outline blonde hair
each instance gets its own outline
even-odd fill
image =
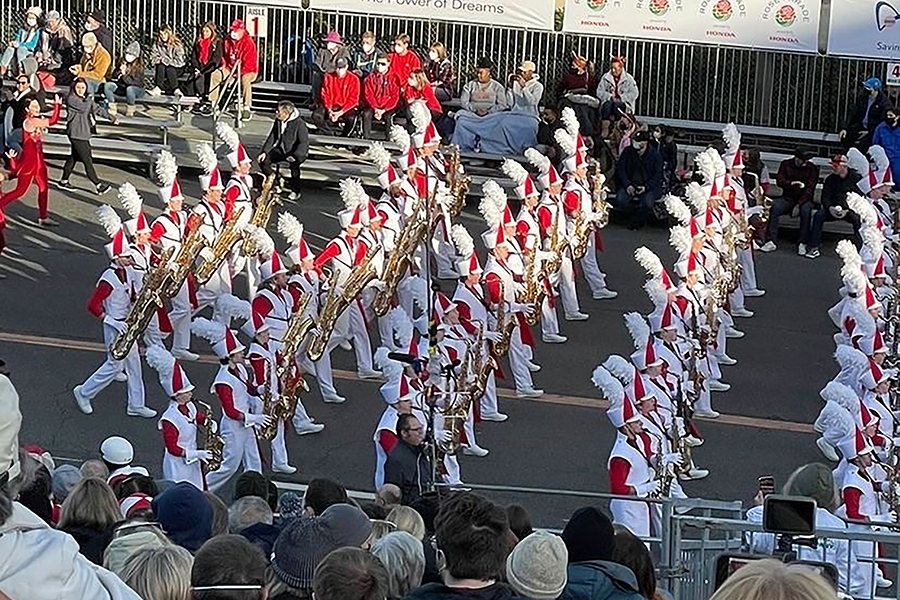
[[[190,582],[193,558],[187,550],[179,546],[172,545],[156,548],[142,548],[127,559],[120,575],[121,579],[144,600],[183,600],[188,597],[191,586]]]
[[[410,77],[414,78],[416,82],[415,88],[418,90],[424,89],[429,83],[427,76],[422,69],[417,69],[410,72]]]
[[[442,61],[447,58],[447,51],[445,46],[440,42],[436,42],[430,45],[430,50],[435,50],[438,56],[438,60]]]
[[[371,519],[372,530],[367,541],[368,544],[371,544],[382,538],[388,534],[397,530],[397,527],[394,523],[387,520]]]
[[[414,536],[417,540],[421,541],[424,539],[426,531],[424,521],[420,514],[413,509],[407,506],[396,506],[388,513],[386,520],[396,525],[397,531],[404,531]]]
[[[91,477],[82,480],[70,493],[62,505],[58,529],[64,529],[70,527],[85,527],[104,530],[109,528],[124,519],[114,493],[108,484],[100,479]]]
[[[837,596],[831,585],[810,567],[802,565],[788,565],[772,559],[765,559],[752,562],[738,569],[709,600],[836,600]]]

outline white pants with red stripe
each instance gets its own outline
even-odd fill
[[[232,420],[228,416],[223,416],[220,423],[220,432],[224,441],[223,460],[220,468],[207,475],[207,484],[209,491],[213,492],[225,485],[232,476],[242,467],[244,471],[251,471],[262,472],[262,466],[255,431],[252,427],[245,427],[244,423]]]
[[[606,287],[605,279],[606,275],[600,270],[597,260],[596,236],[594,231],[590,233],[587,248],[585,255],[581,258],[580,262],[584,276],[588,283],[592,292],[595,293],[605,289]]]
[[[110,384],[118,373],[124,370],[127,377],[127,406],[131,409],[137,409],[145,406],[145,392],[142,378],[141,361],[136,342],[122,361],[116,360],[108,353],[105,362],[81,385],[81,392],[87,399],[93,399]],[[104,323],[103,328],[105,344],[108,350],[119,336],[119,330],[108,323]]]

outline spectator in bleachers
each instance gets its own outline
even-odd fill
[[[429,49],[429,58],[424,69],[435,95],[439,102],[443,103],[449,101],[452,97],[453,69],[452,65],[448,57],[446,47],[440,42],[434,42]]]
[[[157,548],[141,548],[126,560],[120,577],[144,600],[183,600],[188,598],[193,558],[189,552],[178,546],[169,545]]]
[[[86,18],[84,27],[87,32],[93,33],[100,44],[108,53],[111,58],[114,54],[113,38],[112,33],[106,24],[106,16],[104,10],[93,10]]]
[[[280,101],[276,110],[276,117],[271,130],[262,147],[261,152],[257,159],[260,168],[264,174],[268,175],[273,172],[279,163],[287,161],[291,174],[291,178],[288,184],[292,191],[292,199],[299,198],[300,172],[300,166],[307,158],[309,147],[309,136],[306,124],[300,117],[300,113],[290,101]]]
[[[810,154],[804,150],[797,149],[793,158],[788,158],[781,162],[775,181],[782,190],[782,197],[774,199],[772,205],[767,226],[767,241],[759,250],[770,253],[776,249],[779,220],[782,215],[791,213],[797,208],[799,209],[800,223],[798,254],[806,256],[812,227],[812,215],[815,207],[813,201],[815,189],[818,182],[818,168],[809,162]]]
[[[397,443],[388,455],[385,465],[385,483],[390,483],[398,486],[401,491],[401,502],[405,505],[409,505],[417,500],[420,495],[427,489],[432,480],[432,470],[431,463],[423,445],[424,437],[424,430],[420,422],[413,414],[401,414],[396,425]]]
[[[398,85],[402,86],[409,78],[414,71],[423,69],[419,57],[409,48],[410,42],[410,38],[408,34],[403,33],[396,36],[394,40],[393,52],[390,53],[391,60],[389,73],[394,77]]]
[[[837,155],[832,160],[830,165],[834,171],[824,179],[820,203],[812,219],[812,228],[806,258],[816,259],[819,255],[825,221],[845,220],[853,226],[854,234],[859,244],[860,217],[850,209],[847,200],[848,193],[856,190],[856,184],[861,176],[849,168],[849,161],[845,155]]]
[[[609,70],[602,75],[597,87],[596,94],[600,104],[601,135],[604,139],[609,136],[610,124],[625,115],[634,115],[639,90],[635,80],[631,74],[625,71],[625,57],[614,56],[611,60]]]
[[[184,69],[186,62],[186,55],[184,45],[169,25],[163,25],[159,30],[149,56],[149,62],[154,70],[154,87],[147,92],[152,96],[158,96],[162,94],[170,95],[175,94],[180,96],[182,93],[178,86],[179,77]]]
[[[262,600],[267,597],[264,589],[266,576],[266,558],[259,549],[240,536],[231,534],[226,534],[211,539],[203,545],[195,555],[191,572],[192,600]]]
[[[388,596],[392,598],[403,598],[421,585],[425,569],[425,555],[422,541],[405,531],[394,531],[373,543],[370,549],[371,553],[381,561],[387,571]]]
[[[315,109],[320,99],[325,76],[329,74],[334,74],[337,69],[337,60],[342,58],[349,62],[351,57],[349,51],[344,44],[340,34],[334,30],[330,30],[323,41],[325,46],[318,50],[315,57],[311,74],[311,91]]]
[[[862,82],[863,89],[854,104],[845,126],[838,134],[846,147],[856,146],[865,152],[872,143],[872,136],[877,126],[884,121],[886,111],[890,103],[882,89],[882,81],[876,77],[871,77]]]
[[[376,47],[376,37],[374,33],[370,31],[365,31],[361,38],[361,47],[353,52],[351,63],[352,71],[363,80],[376,70],[376,62],[380,55]]]
[[[27,115],[27,108],[32,99],[37,100],[40,108],[43,110],[45,97],[42,90],[36,90],[31,87],[29,78],[24,74],[19,74],[16,79],[16,89],[0,106],[2,113],[2,120],[0,132],[0,147],[5,155],[5,148],[10,148],[17,153],[21,152],[22,132],[22,124]]]
[[[463,88],[460,98],[461,110],[454,115],[456,123],[453,136],[453,143],[458,145],[462,151],[488,151],[482,147],[482,138],[493,131],[495,123],[490,117],[509,108],[507,92],[503,85],[492,77],[494,66],[490,58],[484,57],[478,61],[476,68],[476,79],[468,82]]]
[[[26,10],[24,27],[19,28],[14,39],[10,40],[7,47],[0,56],[0,77],[4,76],[10,68],[14,60],[16,65],[15,73],[21,70],[22,61],[26,58],[33,55],[37,52],[41,39],[41,28],[38,23],[43,11],[38,7],[34,6]]]
[[[69,495],[62,506],[58,529],[72,535],[78,543],[82,554],[92,562],[102,566],[104,551],[112,539],[114,527],[123,519],[118,503],[112,491],[104,480],[89,478],[81,481]]]
[[[66,131],[71,147],[71,151],[64,164],[59,186],[64,189],[73,189],[68,181],[77,161],[84,165],[86,176],[94,185],[98,194],[102,194],[109,190],[110,186],[99,179],[94,168],[90,141],[93,127],[99,117],[109,120],[114,124],[118,124],[118,119],[109,113],[107,109],[97,104],[89,93],[89,89],[86,81],[80,77],[73,82],[69,93],[66,97]]]
[[[139,43],[135,41],[131,43],[126,47],[123,58],[111,81],[104,83],[103,90],[109,110],[115,111],[117,98],[125,98],[126,104],[125,116],[132,116],[135,111],[136,100],[147,94],[144,85],[144,63]]]
[[[443,131],[440,130],[441,118],[443,110],[425,73],[422,69],[416,69],[411,73],[402,87],[404,103],[408,106],[417,101],[423,101],[432,113],[432,117],[439,128],[439,132],[443,135]],[[393,56],[394,55],[389,55],[389,59]]]
[[[649,143],[651,135],[645,130],[639,130],[632,137],[631,144],[623,150],[616,166],[616,204],[619,209],[631,213],[630,229],[635,230],[643,228],[652,214],[655,203],[662,198],[663,162],[659,151]]]
[[[525,149],[534,146],[537,142],[537,135],[539,120],[539,104],[543,95],[544,88],[536,72],[536,64],[526,59],[510,77],[507,86],[507,102],[510,109],[497,116],[499,122],[494,135],[500,154],[523,154]],[[482,136],[482,148],[491,153],[489,140]]]
[[[210,81],[212,74],[221,64],[223,57],[223,42],[218,35],[216,25],[212,22],[208,22],[201,25],[198,36],[193,46],[190,61],[193,74],[192,83],[194,87],[188,91],[199,98],[202,102],[195,107],[195,111],[200,113],[208,109],[209,101],[208,96],[210,88]]]
[[[243,112],[241,116],[242,120],[247,121],[252,118],[252,84],[257,78],[259,69],[258,54],[256,45],[247,31],[244,22],[239,19],[235,19],[229,29],[229,38],[224,41],[224,51],[222,65],[211,73],[209,97],[211,105],[215,106],[225,87],[235,80],[231,70],[240,63],[240,83],[242,95]]]
[[[900,108],[888,107],[885,112],[885,120],[874,129],[872,144],[881,146],[884,150],[890,162],[891,169],[893,173],[900,173]]]
[[[43,29],[40,46],[35,56],[38,62],[39,70],[52,75],[54,79],[53,84],[67,85],[67,81],[65,76],[68,72],[68,68],[77,62],[75,57],[74,38],[70,28],[58,11],[52,10],[47,13],[46,22]]]
[[[592,71],[592,66],[586,58],[573,54],[572,65],[568,72],[563,75],[557,87],[558,95],[560,99],[560,108],[571,107],[575,112],[581,127],[582,134],[592,138],[597,132],[598,109],[601,104],[594,94],[597,83]]]
[[[380,560],[364,550],[357,548],[342,548],[332,552],[322,560],[316,569],[312,587],[315,600],[385,600],[388,595],[388,574]]]
[[[348,60],[342,57],[337,60],[335,73],[325,74],[321,95],[321,103],[313,113],[313,120],[317,127],[327,135],[334,135],[337,131],[343,136],[349,135],[355,123],[358,111],[360,96],[360,82],[358,77],[349,70]]]
[[[94,33],[88,32],[82,36],[81,42],[83,50],[83,54],[80,63],[70,67],[70,71],[76,78],[84,80],[87,85],[88,93],[94,95],[105,81],[111,65],[111,56],[109,52],[99,41]]]
[[[556,108],[551,106],[545,106],[541,114],[541,119],[538,128],[536,149],[550,159],[555,164],[561,159],[562,153],[555,138],[555,131],[564,127]]]
[[[676,178],[676,172],[678,164],[678,149],[675,140],[675,131],[671,128],[665,125],[658,125],[653,128],[650,142],[659,152],[663,162],[663,195],[665,195],[672,187]]]
[[[400,99],[400,89],[394,78],[389,75],[390,56],[380,53],[375,62],[375,70],[363,81],[365,108],[362,114],[363,134],[366,139],[371,139],[373,120],[384,124],[386,131],[390,132]]]

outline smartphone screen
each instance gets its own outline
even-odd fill
[[[770,532],[801,536],[806,536],[814,534],[815,528],[816,502],[809,498],[773,495],[771,494],[766,497],[764,507],[763,525],[765,530]]]

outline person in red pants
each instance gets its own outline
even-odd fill
[[[23,123],[23,137],[21,154],[10,153],[10,172],[18,181],[15,189],[0,196],[0,224],[4,220],[2,216],[7,206],[19,199],[26,193],[33,183],[38,189],[39,224],[45,227],[58,226],[57,222],[50,218],[48,212],[48,180],[47,169],[42,147],[44,131],[58,122],[61,108],[61,99],[58,95],[54,97],[53,112],[49,119],[40,116],[40,105],[36,99],[32,99],[26,107],[26,117]]]

